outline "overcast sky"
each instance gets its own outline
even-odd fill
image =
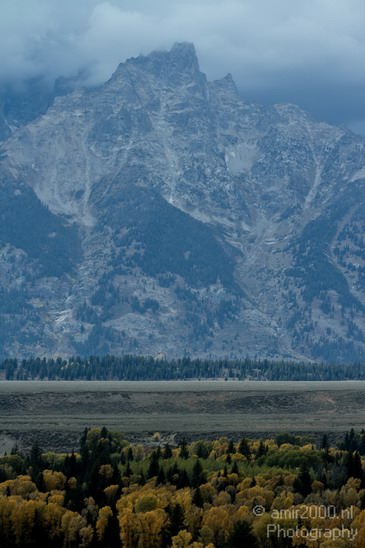
[[[365,134],[365,0],[111,0],[104,2],[97,0],[0,0],[0,82],[17,81],[36,75],[69,76],[88,66],[93,84],[108,79],[119,62],[142,53],[146,54],[155,49],[169,49],[175,41],[192,41],[196,47],[202,71],[206,73],[209,79],[219,78],[231,72],[242,94],[247,98],[268,103],[287,101],[294,102],[310,111],[316,118],[347,125]]]

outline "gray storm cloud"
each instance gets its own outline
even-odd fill
[[[195,43],[202,69],[211,80],[231,71],[242,93],[251,98],[270,102],[287,100],[299,103],[321,117],[349,124],[361,129],[365,116],[362,97],[365,81],[365,0],[266,0],[194,0],[154,0],[119,0],[104,2],[93,0],[2,0],[0,10],[0,82],[19,82],[30,77],[43,75],[53,78],[59,75],[70,76],[85,68],[89,71],[91,85],[107,80],[119,63],[127,58],[156,49],[168,49],[176,41],[190,41]]]

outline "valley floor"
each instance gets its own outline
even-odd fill
[[[70,450],[76,446],[79,435],[86,426],[105,426],[110,429],[123,432],[130,438],[143,439],[147,435],[157,431],[169,436],[184,434],[191,438],[213,434],[228,433],[237,436],[243,434],[268,434],[277,432],[314,433],[329,432],[334,436],[351,428],[360,429],[365,426],[365,381],[326,382],[174,381],[151,382],[66,381],[1,381],[0,386],[0,453],[8,450],[16,438],[26,447],[28,438],[36,434],[44,448]]]

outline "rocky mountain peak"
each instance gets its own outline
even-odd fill
[[[145,56],[143,55],[127,60],[127,63],[136,63],[146,67],[161,64],[169,68],[178,72],[182,72],[190,73],[199,71],[199,64],[194,44],[187,42],[176,42],[169,51],[163,50],[156,50]]]
[[[227,73],[225,77],[213,81],[210,84],[211,89],[220,95],[224,95],[229,96],[232,100],[240,101],[241,97],[231,73]]]
[[[188,81],[192,79],[200,79],[201,75],[197,56],[195,48],[193,44],[186,42],[175,43],[169,51],[159,50],[154,51],[147,55],[143,55],[133,58],[127,59],[125,63],[121,63],[112,78],[117,78],[126,71],[140,70],[145,74],[149,73],[159,78],[168,79],[176,83],[180,81]]]
[[[197,56],[195,47],[193,43],[185,42],[176,42],[172,47],[169,54],[174,63],[182,70],[199,69],[199,64]]]
[[[68,93],[67,85],[45,114],[15,129],[1,147],[0,195],[0,356],[43,354],[61,355],[116,353],[183,355],[226,357],[304,357],[330,361],[365,359],[365,225],[362,206],[365,202],[365,142],[361,138],[314,121],[295,105],[262,106],[242,100],[230,74],[209,84],[200,69],[193,44],[177,43],[168,51],[158,51],[123,62],[106,84],[95,89]]]

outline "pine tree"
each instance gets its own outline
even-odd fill
[[[256,453],[256,458],[258,458],[265,455],[267,451],[263,441],[261,439]]]
[[[88,428],[85,428],[81,437],[80,442],[80,447],[81,467],[84,475],[88,464],[89,450],[88,452],[87,442]]]
[[[365,456],[365,432],[363,429],[360,434],[359,445],[359,451],[360,455]]]
[[[194,503],[197,507],[202,508],[204,503],[203,499],[201,494],[200,487],[197,487],[194,492],[192,499],[193,505]]]
[[[128,478],[132,475],[132,471],[131,468],[130,463],[131,462],[127,461],[126,468],[123,475]]]
[[[187,443],[185,437],[183,437],[179,446],[180,448],[180,455],[179,453],[180,458],[184,459],[188,459],[189,457],[189,453]]]
[[[164,459],[168,459],[172,458],[172,451],[169,445],[170,444],[166,444],[164,448],[163,454],[162,458]]]
[[[231,473],[239,475],[237,474],[239,474],[239,470],[237,461],[234,461],[233,465],[232,466]]]
[[[200,486],[202,482],[203,468],[199,459],[197,459],[193,466],[191,483],[192,487],[196,487]]]
[[[256,538],[249,523],[243,520],[237,521],[234,525],[233,530],[229,536],[227,541],[226,548],[258,548],[258,543]]]
[[[40,491],[42,490],[43,486],[43,478],[42,474],[43,464],[42,451],[39,445],[37,440],[35,440],[31,447],[29,458],[29,465],[31,468],[31,477],[34,482],[37,486]]]
[[[157,476],[159,471],[159,461],[157,453],[154,450],[151,454],[150,458],[150,462],[147,474],[147,477],[150,479]]]
[[[228,454],[232,454],[236,452],[233,440],[232,439],[229,441],[229,445],[228,445],[226,453]]]
[[[169,534],[170,538],[173,536],[177,535],[180,530],[184,529],[185,525],[185,513],[183,507],[178,503],[168,507],[169,525]]]
[[[361,480],[361,488],[364,484],[364,473],[362,467],[361,458],[358,450],[353,453],[351,451],[347,453],[347,458],[345,459],[345,463],[347,470],[347,477],[349,478],[353,477]]]
[[[161,464],[159,467],[157,476],[156,481],[156,485],[163,485],[165,482],[166,478],[164,470]]]
[[[250,456],[250,449],[247,441],[244,437],[240,442],[239,444],[238,451],[240,453],[247,458],[251,457]]]
[[[321,446],[320,446],[322,450],[328,451],[329,447],[329,443],[327,433],[323,434],[321,442]]]
[[[183,489],[184,487],[188,487],[190,486],[190,482],[188,473],[187,473],[186,469],[182,469],[179,474],[178,478],[177,487],[179,489]]]
[[[100,438],[107,438],[108,436],[108,431],[106,427],[104,426],[103,426],[100,433]]]
[[[304,464],[302,464],[298,477],[294,480],[293,485],[294,491],[299,492],[304,498],[310,494],[312,490],[311,484],[312,484],[311,478],[307,466]]]

